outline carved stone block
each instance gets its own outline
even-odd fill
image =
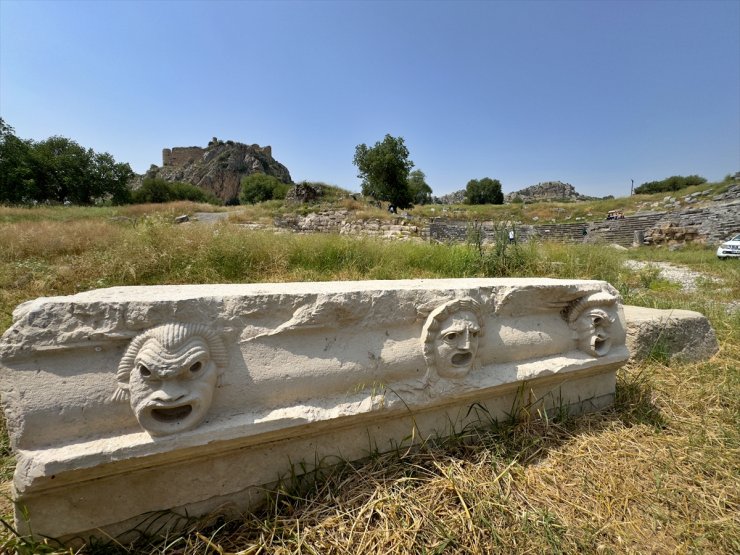
[[[566,410],[580,412],[602,408],[613,401],[616,369],[628,359],[622,306],[615,290],[603,281],[526,279],[461,279],[273,284],[131,287],[97,290],[66,297],[40,298],[17,307],[13,325],[0,340],[0,389],[17,466],[13,484],[19,529],[68,541],[98,535],[117,535],[139,528],[182,526],[179,516],[244,510],[260,503],[265,488],[298,468],[309,472],[317,461],[353,460],[432,437],[447,435],[465,426],[526,411]]]

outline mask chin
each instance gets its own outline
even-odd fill
[[[449,366],[449,365],[443,368],[438,368],[437,372],[440,377],[447,378],[461,378],[467,376],[471,369],[472,369],[472,365],[460,366]]]

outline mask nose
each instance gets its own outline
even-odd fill
[[[185,397],[187,393],[187,390],[174,380],[163,380],[158,390],[153,397],[155,400],[165,402],[175,402]]]
[[[462,333],[461,341],[460,342],[459,346],[461,349],[468,350],[470,349],[470,330],[466,328]]]

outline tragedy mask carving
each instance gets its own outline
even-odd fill
[[[597,357],[605,356],[610,351],[612,343],[610,328],[615,319],[610,313],[616,305],[617,297],[603,292],[585,296],[575,301],[565,310],[564,314],[569,326],[573,331],[579,350]]]
[[[423,329],[422,340],[425,360],[429,369],[435,371],[438,376],[448,378],[461,378],[465,376],[475,367],[480,338],[483,333],[483,320],[479,303],[472,299],[457,299],[444,304],[433,311],[428,317]]]
[[[131,342],[120,363],[117,374],[118,388],[112,399],[117,400],[128,399],[135,416],[142,428],[154,436],[166,435],[194,428],[203,421],[211,405],[218,379],[228,363],[228,356],[222,340],[213,330],[202,324],[171,323],[152,328],[134,338]]]

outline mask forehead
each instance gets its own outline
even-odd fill
[[[475,314],[469,311],[461,311],[450,316],[443,322],[440,331],[441,334],[448,333],[452,331],[462,331],[466,329],[473,331],[479,331],[480,327],[478,320]]]
[[[167,366],[165,365],[181,364],[194,359],[209,356],[208,344],[201,338],[195,337],[183,342],[179,347],[167,350],[161,345],[157,339],[151,339],[143,345],[136,358],[136,362],[144,362],[149,364]]]

